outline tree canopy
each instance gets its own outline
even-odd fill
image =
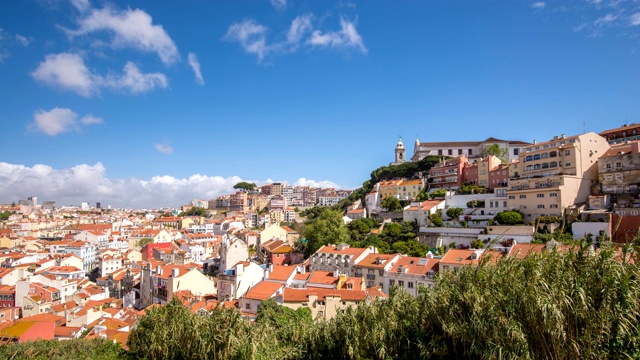
[[[389,212],[395,212],[401,210],[402,208],[400,201],[396,198],[391,196],[389,196],[382,199],[380,206],[385,209]]]
[[[495,221],[502,225],[514,225],[523,223],[523,214],[515,210],[510,210],[504,211],[498,213],[494,218]]]
[[[207,212],[204,208],[198,207],[191,207],[186,211],[180,214],[180,216],[200,216],[204,217],[207,216]]]
[[[504,147],[498,144],[493,144],[484,148],[483,149],[483,157],[494,156],[495,156],[501,160],[502,162],[507,163],[508,161],[509,155],[509,151],[507,147]]]
[[[338,211],[327,209],[320,214],[314,221],[306,226],[303,236],[306,240],[304,247],[304,255],[307,257],[314,253],[321,247],[325,245],[332,244],[349,243],[350,239],[349,232],[343,221],[342,213]]]
[[[257,186],[255,183],[241,182],[237,183],[233,186],[234,189],[238,189],[246,191],[250,191],[254,190]]]

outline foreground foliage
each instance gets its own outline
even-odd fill
[[[399,291],[386,300],[351,308],[329,321],[311,323],[308,311],[294,311],[280,308],[272,301],[264,304],[255,322],[251,323],[242,319],[238,311],[220,308],[204,316],[193,314],[178,301],[150,310],[130,336],[128,354],[113,353],[114,357],[161,359],[414,359],[464,358],[513,359],[571,359],[640,358],[640,289],[638,267],[629,258],[606,247],[591,255],[584,244],[566,253],[551,252],[522,259],[508,259],[438,275],[436,287],[413,297]],[[22,351],[30,345],[12,345],[1,349],[0,355],[15,354],[15,346],[23,346]]]

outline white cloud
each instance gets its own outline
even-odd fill
[[[142,73],[136,65],[130,61],[126,63],[123,70],[125,72],[120,76],[109,76],[105,81],[106,86],[116,89],[122,89],[130,91],[132,93],[144,93],[154,89],[157,87],[164,88],[168,87],[168,81],[165,75],[161,73]]]
[[[342,28],[338,31],[326,32],[324,33],[319,30],[313,31],[310,38],[308,39],[308,43],[313,46],[343,48],[355,48],[359,50],[363,53],[367,53],[367,49],[364,44],[361,37],[357,31],[354,22],[341,18],[340,23]]]
[[[197,174],[184,178],[177,178],[169,175],[155,176],[150,179],[133,178],[113,179],[106,177],[106,169],[100,161],[94,165],[81,164],[67,169],[55,169],[48,165],[38,164],[32,167],[0,162],[0,178],[3,184],[0,188],[0,203],[8,203],[31,196],[37,196],[44,200],[56,201],[58,206],[88,202],[97,202],[114,207],[139,208],[157,208],[165,206],[175,207],[189,202],[195,198],[212,199],[218,196],[235,192],[233,187],[237,182],[246,181],[261,184],[266,182],[245,179],[235,176],[228,177],[212,176]],[[301,178],[295,184],[324,185],[336,185],[331,182],[309,180]]]
[[[188,61],[189,65],[193,71],[196,81],[199,85],[204,85],[204,80],[201,71],[201,67],[199,62],[195,53],[189,53],[188,56]]]
[[[287,0],[269,0],[269,1],[273,7],[274,7],[278,10],[282,10],[283,9],[287,6]]]
[[[70,53],[48,54],[31,75],[34,79],[42,83],[74,92],[85,97],[89,97],[99,92],[100,88],[107,87],[113,89],[123,89],[133,93],[142,93],[152,90],[157,87],[164,88],[168,87],[168,81],[165,75],[161,73],[142,73],[136,65],[131,62],[125,64],[122,75],[109,74],[106,78],[92,72],[87,68],[81,56]]]
[[[594,24],[597,26],[603,26],[608,24],[614,21],[618,18],[618,16],[613,14],[608,14],[603,17],[601,17],[595,20]]]
[[[180,55],[174,42],[161,25],[154,25],[152,17],[144,11],[137,9],[129,9],[122,11],[108,7],[101,9],[93,9],[78,21],[80,27],[76,30],[67,30],[67,33],[74,36],[80,35],[84,35],[96,32],[106,32],[112,34],[111,45],[115,48],[133,48],[143,51],[156,53],[163,63],[168,64],[174,63],[179,60]]]
[[[89,0],[70,0],[71,3],[78,11],[83,12],[84,12],[90,9],[91,7]]]
[[[101,78],[97,75],[93,74],[85,65],[83,60],[79,55],[70,53],[62,53],[58,54],[50,54],[46,56],[44,61],[40,63],[37,69],[30,74],[36,80],[55,87],[60,87],[75,92],[80,95],[88,97],[96,93],[101,82]]]
[[[310,15],[303,15],[295,18],[292,22],[289,30],[287,36],[287,41],[292,44],[296,44],[296,45],[300,42],[301,38],[313,29],[312,22],[311,24],[312,16]]]
[[[365,54],[368,51],[360,35],[357,31],[355,22],[340,18],[341,29],[337,31],[322,32],[321,30],[315,30],[312,23],[313,17],[311,13],[294,18],[286,35],[286,39],[279,42],[267,44],[267,33],[269,29],[251,19],[232,24],[222,40],[239,43],[247,54],[256,55],[259,63],[269,54],[295,53],[301,43],[314,48],[354,48]],[[307,36],[306,42],[302,40]]]
[[[547,3],[539,1],[531,4],[531,7],[535,9],[541,9],[545,7]]]
[[[326,180],[317,181],[309,179],[307,179],[303,177],[304,178],[300,178],[294,182],[293,186],[306,186],[318,188],[339,188],[341,187],[337,184],[333,182]]]
[[[25,47],[27,47],[30,43],[30,39],[26,37],[19,34],[16,34],[15,37],[16,41],[21,45]]]
[[[103,123],[102,119],[91,115],[87,115],[78,120],[78,114],[67,108],[57,108],[57,107],[48,111],[40,109],[34,113],[34,120],[29,126],[30,129],[43,133],[50,136],[55,136],[64,132],[77,131],[81,130],[81,125],[90,125]]]
[[[98,117],[95,117],[91,115],[86,115],[80,119],[81,124],[86,125],[101,124],[103,123],[103,119]]]
[[[159,152],[163,154],[169,154],[173,153],[174,150],[169,144],[165,143],[158,143],[154,145],[154,148]]]
[[[266,33],[268,29],[264,26],[259,24],[252,20],[246,20],[239,23],[232,24],[223,38],[224,39],[231,42],[238,42],[243,48],[246,53],[252,54],[257,56],[259,62],[263,60],[266,54],[269,50],[269,48],[266,44]]]
[[[640,25],[640,12],[639,12],[632,14],[630,17],[629,25],[633,26],[637,26]]]

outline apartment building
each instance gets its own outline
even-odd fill
[[[399,188],[403,180],[401,179],[397,179],[395,180],[383,180],[378,183],[380,196],[380,199],[384,199],[388,197],[392,197],[399,198]]]
[[[429,176],[432,180],[430,184],[430,189],[458,189],[462,184],[463,175],[463,170],[469,163],[468,159],[464,154],[455,158],[446,160],[444,159],[432,167],[429,171]]]
[[[606,153],[609,148],[607,141],[597,134],[592,132],[573,136],[556,136],[551,140],[541,143],[535,143],[526,147],[520,157],[520,174],[509,179],[508,196],[508,208],[523,211],[525,223],[531,222],[541,216],[563,216],[565,208],[581,203],[586,203],[593,187],[598,181],[598,158]]]
[[[630,194],[635,195],[640,192],[638,185],[640,182],[640,140],[626,143],[614,145],[598,159],[598,168],[600,187],[601,192],[605,194]]]
[[[640,140],[640,124],[631,123],[633,124],[625,124],[621,127],[605,130],[598,134],[607,140],[609,144],[621,144],[630,141]]]
[[[373,253],[377,254],[378,250],[373,246],[366,248],[352,248],[345,244],[341,244],[339,245],[330,245],[324,246],[319,249],[309,258],[308,262],[310,271],[318,270],[327,271],[331,271],[338,270],[342,274],[354,276],[353,266],[363,259],[368,255]]]
[[[378,254],[374,253],[368,255],[356,263],[353,267],[353,277],[361,277],[365,278],[366,286],[369,287],[377,286],[384,287],[385,283],[385,274],[392,266],[395,261],[397,261],[400,256],[399,254]]]

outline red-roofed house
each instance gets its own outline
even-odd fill
[[[252,315],[257,315],[258,309],[261,302],[275,297],[282,294],[285,288],[283,284],[275,282],[262,281],[249,290],[239,301],[239,306],[241,311]]]
[[[331,319],[339,312],[343,312],[347,307],[355,305],[361,302],[368,302],[377,299],[384,299],[388,296],[377,287],[374,287],[366,290],[345,290],[323,289],[317,288],[299,289],[285,288],[282,295],[278,296],[278,300],[282,305],[295,310],[299,308],[310,308],[313,319]]]

